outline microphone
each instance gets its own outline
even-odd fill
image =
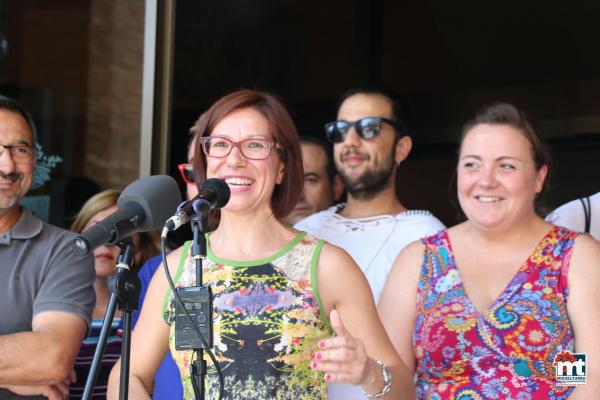
[[[138,179],[126,187],[118,198],[117,203],[118,210],[95,225],[83,232],[75,238],[72,247],[75,253],[82,255],[86,255],[96,248],[104,244],[115,244],[134,233],[154,230],[160,228],[164,220],[170,216],[181,201],[180,191],[176,182],[172,177],[164,175],[156,175]]]
[[[204,181],[198,193],[194,198],[183,203],[177,208],[177,212],[170,218],[166,222],[162,232],[175,230],[188,222],[194,216],[201,213],[206,213],[214,209],[222,208],[228,203],[230,196],[230,191],[229,187],[223,179],[211,178]]]

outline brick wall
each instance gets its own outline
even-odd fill
[[[90,9],[88,90],[87,107],[87,133],[85,145],[85,161],[84,174],[95,179],[105,187],[122,188],[139,176],[140,115],[141,107],[143,57],[144,0],[92,0]]]

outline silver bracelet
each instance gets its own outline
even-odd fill
[[[368,394],[361,388],[362,392],[364,396],[370,399],[378,399],[388,394],[391,389],[392,383],[392,377],[391,373],[389,369],[381,360],[375,359],[374,361],[377,363],[381,370],[383,377],[384,381],[384,385],[383,389],[379,392],[374,394]]]

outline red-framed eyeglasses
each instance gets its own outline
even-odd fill
[[[193,167],[191,163],[182,163],[177,165],[180,172],[182,178],[186,184],[194,184],[194,180]]]

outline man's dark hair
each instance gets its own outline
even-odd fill
[[[336,173],[336,169],[333,160],[333,156],[332,145],[328,142],[324,140],[319,137],[305,136],[301,136],[300,141],[302,145],[302,143],[313,144],[322,148],[326,155],[327,164],[326,165],[326,172],[331,185],[332,184]]]
[[[344,101],[353,96],[358,94],[375,95],[383,97],[388,101],[391,106],[392,112],[392,119],[400,122],[403,127],[403,132],[397,132],[401,135],[407,135],[412,136],[410,130],[410,123],[404,102],[399,95],[388,89],[372,86],[364,87],[354,88],[343,93],[339,98],[337,104],[337,109],[338,111]]]
[[[28,125],[32,136],[32,147],[37,143],[37,133],[34,121],[27,109],[18,101],[8,97],[0,95],[0,109],[5,109],[17,113],[22,116]]]

